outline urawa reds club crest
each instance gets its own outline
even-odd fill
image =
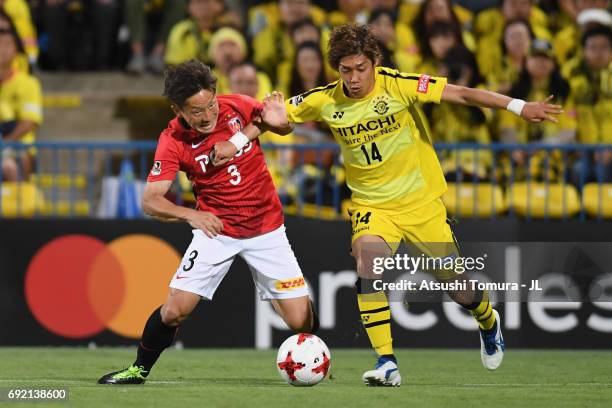
[[[234,134],[241,131],[242,129],[242,124],[239,118],[237,117],[233,117],[235,118],[230,119],[228,123],[228,126],[232,134]]]

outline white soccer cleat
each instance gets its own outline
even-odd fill
[[[505,345],[501,330],[501,322],[499,314],[495,309],[492,310],[496,318],[495,327],[489,331],[480,330],[481,358],[484,367],[490,370],[495,370],[500,366],[503,359],[505,349]]]
[[[396,362],[392,359],[385,357],[379,357],[379,358],[374,370],[369,370],[363,374],[363,380],[366,385],[371,386],[390,386],[397,387],[401,385],[401,377]]]

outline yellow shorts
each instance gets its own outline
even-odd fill
[[[426,256],[445,258],[449,256],[459,256],[459,249],[454,235],[447,220],[446,209],[440,198],[412,211],[380,209],[371,207],[355,206],[349,208],[349,213],[352,225],[352,243],[361,236],[368,235],[380,236],[390,247],[392,251],[396,252],[401,242],[405,242],[411,247],[423,252]]]

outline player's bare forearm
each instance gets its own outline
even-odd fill
[[[472,106],[505,109],[508,104],[513,98],[491,91],[448,84],[444,88],[442,95],[442,101]]]
[[[265,132],[266,128],[266,126],[262,123],[264,122],[252,122],[248,124],[247,125],[242,131],[247,137],[250,141],[252,141],[259,137],[261,134]]]
[[[210,153],[209,156],[214,166],[220,166],[225,164],[231,160],[236,155],[239,150],[235,144],[231,140],[226,141],[221,141],[216,143]],[[264,126],[261,121],[252,121],[240,132],[251,142],[264,132]]]
[[[534,123],[538,123],[546,120],[557,123],[557,119],[553,115],[557,115],[563,113],[562,106],[549,103],[553,97],[551,94],[545,101],[531,102],[527,102],[494,92],[480,89],[447,84],[442,93],[442,101],[471,106],[476,106],[485,108],[508,109],[518,114],[525,120]],[[518,105],[518,111],[513,105]]]
[[[194,228],[199,229],[211,239],[223,230],[223,223],[219,218],[210,212],[200,211],[176,205],[168,200],[164,197],[171,185],[171,181],[167,180],[152,182],[147,183],[143,196],[142,202],[143,212],[156,218],[162,218],[168,221],[175,219],[186,221]]]
[[[184,221],[184,220],[177,218],[170,218],[157,216],[149,214],[147,214],[151,217],[159,221],[164,222],[180,222]]]
[[[249,139],[251,141],[255,139],[265,132],[269,131],[283,136],[288,134],[293,131],[293,127],[287,120],[285,123],[279,124],[274,125],[267,122],[260,116],[254,120],[246,126],[243,132]]]
[[[157,219],[162,219],[166,221],[177,220],[187,221],[190,212],[195,210],[176,205],[165,198],[165,195],[170,187],[172,181],[159,181],[146,184],[142,199],[142,208],[145,213]]]
[[[214,166],[221,166],[229,162],[238,152],[243,144],[248,142],[244,138],[251,142],[264,132],[269,131],[279,134],[284,135],[291,133],[293,129],[290,123],[289,123],[282,93],[276,91],[271,94],[267,95],[264,100],[264,107],[260,116],[256,118],[243,129],[240,137],[237,133],[228,141],[217,142],[210,154]]]

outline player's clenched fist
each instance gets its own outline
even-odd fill
[[[202,230],[209,238],[213,238],[220,233],[223,229],[223,224],[219,218],[213,214],[209,212],[199,211],[194,211],[187,220],[192,227],[198,229]]]
[[[220,166],[225,164],[231,160],[235,155],[238,151],[235,145],[228,141],[222,141],[216,143],[213,148],[209,156],[212,160],[213,166]]]

